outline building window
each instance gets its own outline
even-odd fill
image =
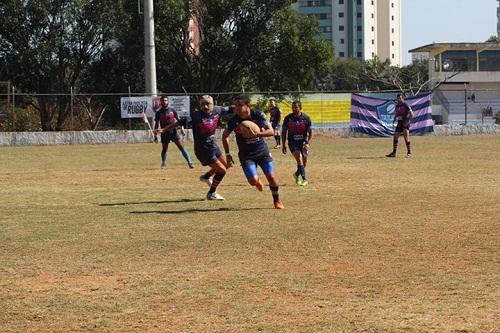
[[[372,25],[371,30],[373,32],[375,30],[373,26]]]
[[[357,5],[361,5],[362,4],[362,0],[357,0]]]
[[[376,44],[375,43],[375,40],[373,38],[371,41],[372,45]]]
[[[394,16],[391,16],[391,20],[394,21]]]
[[[394,33],[394,28],[393,29],[392,27],[391,32]]]
[[[374,6],[374,0],[372,0],[371,3],[372,6]]]
[[[358,40],[358,44],[362,44],[363,42],[363,41],[360,37]]]
[[[443,71],[447,72],[456,71],[476,71],[477,67],[476,66],[476,51],[446,51],[441,54]],[[484,52],[488,51],[484,51],[480,53],[480,55]]]
[[[391,8],[394,8],[394,3],[391,3]]]
[[[395,44],[394,41],[391,42],[392,46],[396,45]]]
[[[362,18],[362,13],[357,12],[359,13],[357,13],[357,18]]]
[[[344,26],[342,25],[339,26],[339,31],[344,31]]]
[[[344,4],[344,0],[339,0],[338,4]]]
[[[362,26],[357,26],[357,31],[362,31]]]
[[[357,52],[357,56],[358,58],[362,58],[362,52]]]
[[[339,52],[339,57],[344,57],[344,55],[345,57],[344,52]]]
[[[345,42],[344,38],[341,38],[340,40],[340,44],[345,44]]]
[[[374,13],[372,13],[371,16],[372,20],[374,17]]]
[[[338,14],[339,18],[343,18],[344,17],[344,13],[343,12],[339,12]]]
[[[479,55],[479,71],[500,71],[500,51],[496,50],[485,50],[487,51],[480,52]]]
[[[391,55],[392,59],[396,58],[395,57],[394,54]]]

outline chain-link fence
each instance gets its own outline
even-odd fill
[[[145,129],[141,118],[121,118],[120,101],[122,97],[145,96],[140,93],[87,93],[51,94],[29,94],[16,91],[14,87],[8,86],[9,90],[0,90],[0,131],[8,132],[31,131],[59,131]],[[266,113],[269,108],[268,102],[270,98],[275,98],[282,113],[282,117],[291,112],[291,102],[296,99],[301,100],[304,112],[308,114],[316,127],[348,127],[350,120],[351,92],[342,92],[287,91],[283,92],[228,92],[211,94],[218,105],[229,105],[235,96],[243,94],[250,96],[253,104]],[[433,118],[437,124],[464,124],[493,123],[500,118],[500,90],[484,89],[467,90],[459,87],[452,89],[448,88],[435,91],[433,103]],[[167,94],[171,96],[189,95],[189,107],[191,111],[196,109],[199,97],[204,93],[188,94]],[[398,91],[385,91],[381,92],[364,92],[363,94],[381,98],[394,98]]]

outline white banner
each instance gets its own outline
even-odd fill
[[[146,112],[147,117],[151,118],[154,117],[155,112],[153,109],[153,98],[150,96],[143,96],[139,97],[121,97],[121,118],[142,118],[142,112]]]
[[[142,118],[142,112],[145,111],[148,118],[154,118],[155,112],[160,106],[160,97],[142,96],[138,97],[121,97],[121,118]],[[186,117],[190,117],[190,100],[189,96],[168,96],[169,100],[169,106],[175,110],[180,118]]]
[[[190,100],[189,96],[168,96],[169,102],[169,107],[173,108],[177,113],[180,118],[188,118],[190,115]],[[153,105],[155,110],[157,110],[160,106],[160,97],[154,97],[153,100]]]

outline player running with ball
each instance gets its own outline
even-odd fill
[[[283,154],[287,153],[286,141],[288,138],[288,144],[290,151],[293,155],[297,163],[297,170],[293,175],[298,186],[307,186],[308,182],[306,178],[306,173],[305,169],[307,164],[308,152],[313,135],[312,132],[312,123],[310,117],[306,114],[302,112],[302,107],[301,102],[296,100],[292,104],[292,113],[288,114],[284,119],[282,129],[282,150]]]
[[[267,144],[262,137],[270,137],[274,135],[274,131],[263,112],[251,108],[249,99],[240,95],[234,100],[235,114],[229,121],[222,137],[222,142],[228,163],[232,163],[233,159],[229,150],[229,135],[234,131],[239,152],[238,156],[245,175],[249,184],[256,187],[259,191],[263,191],[263,185],[258,176],[257,165],[262,169],[268,181],[272,196],[275,209],[282,209],[285,207],[279,197],[279,187],[275,175],[275,171],[272,159]],[[246,130],[243,134],[243,126],[240,124],[246,120],[252,121],[257,124],[256,130]],[[260,131],[261,127],[264,130]]]

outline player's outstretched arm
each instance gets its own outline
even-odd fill
[[[227,167],[230,168],[234,163],[234,161],[231,154],[230,155],[229,140],[229,136],[231,132],[227,129],[225,129],[222,136],[222,143],[225,154],[226,159],[227,163]]]

